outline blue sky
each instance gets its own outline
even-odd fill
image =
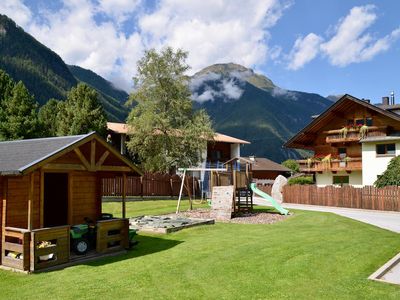
[[[146,49],[153,47],[159,49],[166,46],[179,47],[189,51],[189,63],[192,67],[192,73],[214,63],[234,62],[250,67],[272,79],[277,85],[285,89],[313,92],[324,95],[348,93],[360,98],[370,98],[374,103],[394,89],[400,100],[400,1],[392,0],[368,1],[343,0],[338,1],[296,0],[249,0],[245,2],[237,0],[204,0],[200,1],[178,0],[146,1],[142,0],[59,0],[55,1],[35,0],[1,0],[0,12],[9,16],[37,39],[55,51],[68,63],[91,69],[123,88],[127,89],[131,87],[137,61]]]

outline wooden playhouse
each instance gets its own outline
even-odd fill
[[[121,207],[123,219],[99,220],[102,212],[101,191],[102,178],[123,177],[122,184],[126,183],[126,176],[140,175],[140,170],[98,135],[93,132],[86,135],[58,137],[4,142],[0,142],[0,219],[1,252],[0,263],[1,267],[30,272],[51,268],[61,265],[67,265],[79,259],[70,254],[70,226],[83,223],[86,217],[96,222],[97,241],[95,251],[91,252],[92,257],[123,251],[128,245],[129,222],[125,217],[125,195],[123,194]],[[53,255],[51,260],[41,260],[49,254]]]

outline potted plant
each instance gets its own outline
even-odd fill
[[[363,125],[360,127],[359,134],[360,139],[362,139],[366,137],[367,137],[369,128],[368,127],[367,125]]]
[[[344,139],[347,137],[348,129],[346,126],[340,129],[340,136]]]
[[[49,241],[41,241],[38,246],[37,248],[40,249],[47,248],[53,246],[53,244]],[[50,260],[54,258],[54,253],[49,253],[51,254],[41,255],[40,254],[39,258],[41,261],[45,261]]]

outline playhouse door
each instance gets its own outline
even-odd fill
[[[44,227],[51,227],[63,225],[68,225],[68,173],[44,173],[44,200],[43,215]]]

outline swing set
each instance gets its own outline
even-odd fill
[[[189,198],[189,202],[190,210],[194,209],[193,208],[193,203],[198,204],[202,203],[204,199],[205,192],[204,185],[204,180],[199,180],[199,185],[201,193],[200,194],[200,201],[196,203],[196,187],[195,178],[196,177],[192,176],[192,193],[190,190],[189,181],[187,176],[187,172],[211,172],[211,177],[213,177],[213,172],[225,172],[228,170],[225,168],[180,168],[179,171],[182,172],[182,176],[180,189],[177,206],[176,210],[176,214],[178,214],[180,209],[181,200],[184,188],[185,188],[188,194]],[[211,182],[213,181],[211,178]]]
[[[182,168],[178,169],[182,174],[182,178],[176,212],[178,215],[180,208],[181,200],[184,188],[186,189],[189,196],[190,211],[193,209],[193,202],[196,201],[196,187],[194,176],[192,176],[192,188],[193,194],[190,190],[189,181],[187,176],[187,172],[207,172],[203,175],[210,174],[209,178],[200,178],[203,180],[199,180],[199,188],[201,192],[199,204],[203,202],[204,198],[203,197],[207,192],[209,198],[211,198],[212,186],[227,186],[232,185],[234,186],[235,196],[233,200],[233,205],[235,211],[252,210],[253,205],[252,202],[252,193],[250,189],[250,185],[252,181],[251,162],[246,160],[244,165],[242,167],[238,158],[234,158],[224,164],[224,168],[216,167],[218,168]],[[245,199],[245,205],[243,205],[243,199]],[[238,197],[238,201],[234,200]]]

